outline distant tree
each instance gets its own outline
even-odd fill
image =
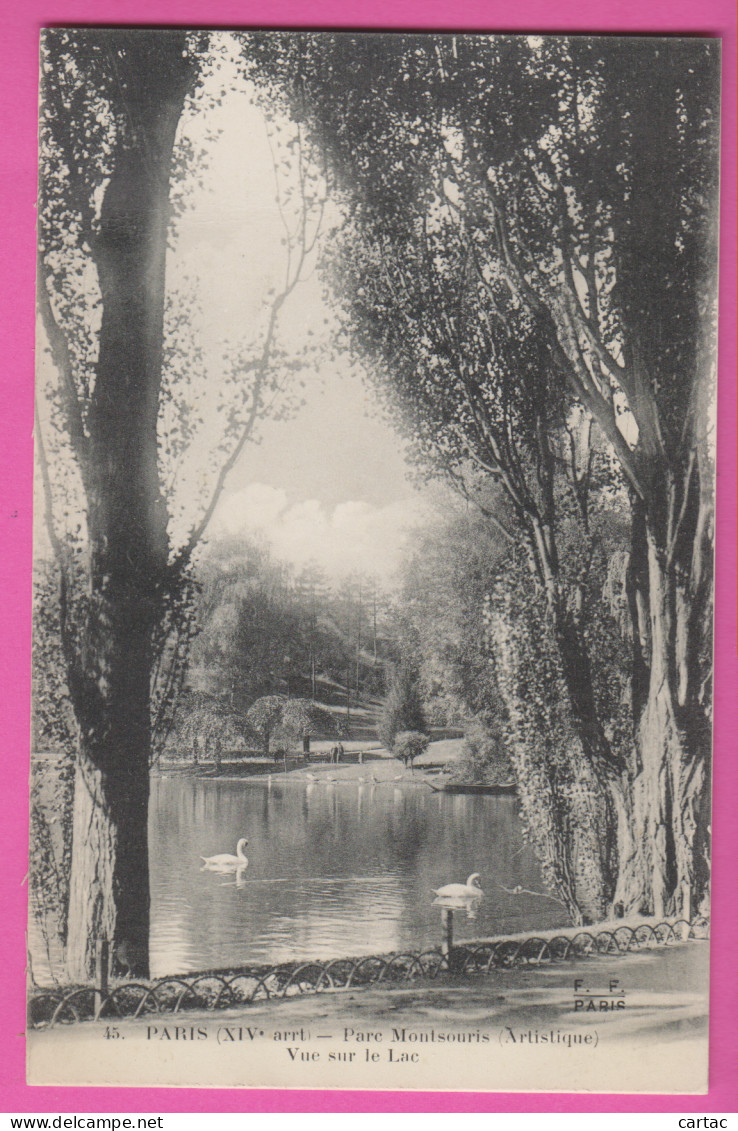
[[[299,38],[257,39],[259,65],[277,81],[294,113],[309,124],[351,206],[340,279],[358,341],[365,345],[423,452],[469,490],[468,468],[505,489],[514,527],[491,515],[524,550],[518,561],[531,570],[545,601],[576,738],[572,751],[597,796],[592,814],[614,855],[600,878],[602,900],[619,909],[689,914],[708,892],[713,469],[708,425],[715,368],[719,52],[712,41],[562,37],[406,35],[394,39],[305,33]],[[559,490],[565,466],[571,503],[581,511],[582,545],[598,548],[587,532],[592,451],[601,453],[612,489],[628,491],[630,547],[627,574],[633,743],[625,758],[608,736],[594,690],[583,588],[561,568]]]
[[[188,692],[183,698],[179,706],[177,724],[175,732],[178,750],[184,748],[193,752],[193,760],[198,760],[201,753],[206,759],[220,744],[221,748],[243,745],[246,732],[246,723],[243,715],[228,709],[219,698],[205,693]]]
[[[295,590],[301,608],[305,634],[308,644],[310,676],[310,691],[312,700],[316,699],[320,643],[320,615],[327,610],[330,592],[324,570],[311,560],[298,574],[295,581]]]
[[[398,635],[408,637],[410,654],[418,657],[421,688],[426,713],[439,725],[463,725],[467,719],[478,716],[490,722],[504,709],[491,674],[489,633],[482,612],[500,561],[507,553],[507,546],[479,511],[453,498],[437,502],[435,512],[425,523],[414,526],[400,570],[401,586],[397,607]]]
[[[390,751],[394,750],[396,736],[401,732],[425,732],[426,726],[419,683],[418,672],[405,661],[395,671],[392,677],[388,694],[383,705],[378,731],[378,736],[383,746]]]
[[[300,631],[301,620],[299,611],[285,592],[271,592],[255,584],[249,593],[237,601],[237,618],[230,652],[227,659],[234,703],[244,706],[266,694],[289,693],[303,675],[308,660]]]
[[[426,751],[430,742],[429,735],[416,731],[400,731],[394,738],[393,752],[397,758],[401,759],[405,765],[412,765],[415,759]]]
[[[284,707],[287,701],[285,697],[280,695],[269,695],[261,698],[252,704],[246,713],[246,721],[250,730],[260,745],[265,756],[269,755],[271,736],[276,733],[282,723]]]
[[[301,610],[294,591],[290,567],[274,559],[268,546],[261,539],[240,537],[212,541],[198,566],[199,595],[197,612],[200,630],[192,646],[190,670],[194,681],[201,680],[210,692],[221,696],[226,710],[244,712],[253,701],[266,694],[279,694],[298,681],[305,666],[307,650],[303,642]]]
[[[308,739],[312,736],[325,735],[332,735],[336,733],[336,721],[331,712],[311,700],[298,698],[290,698],[283,702],[280,725],[280,732],[286,735],[301,739]]]

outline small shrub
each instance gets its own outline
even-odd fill
[[[423,732],[426,725],[421,698],[417,673],[406,667],[402,667],[394,673],[387,697],[385,701],[377,732],[382,745],[388,750],[394,749],[396,736],[402,732]]]
[[[505,784],[513,778],[513,769],[502,740],[498,734],[491,733],[478,721],[468,727],[465,735],[460,763],[460,769],[463,780],[473,783],[488,784]]]
[[[412,765],[415,758],[423,754],[428,747],[430,740],[429,736],[419,731],[404,731],[396,734],[393,746],[393,753],[407,765]]]
[[[329,710],[310,700],[299,698],[285,700],[283,705],[279,730],[280,737],[302,740],[306,738],[332,736],[336,734],[336,721]]]

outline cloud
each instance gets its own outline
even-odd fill
[[[254,483],[222,499],[215,518],[214,530],[233,535],[262,533],[271,545],[276,556],[299,566],[313,560],[319,563],[330,576],[339,577],[354,571],[370,573],[388,579],[398,566],[408,532],[423,516],[425,508],[419,497],[412,497],[381,506],[362,501],[346,501],[330,507],[315,499],[291,503],[286,491],[260,483]]]

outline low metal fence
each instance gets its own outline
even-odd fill
[[[563,935],[547,938],[532,936],[521,939],[506,938],[457,944],[446,952],[440,947],[421,952],[334,959],[326,962],[313,961],[231,971],[170,976],[149,982],[121,981],[112,988],[96,986],[34,989],[29,1000],[29,1026],[37,1029],[95,1019],[145,1016],[239,1007],[263,1000],[381,985],[388,986],[418,978],[433,979],[444,973],[458,977],[472,977],[524,966],[533,967],[594,956],[615,955],[668,945],[688,939],[709,938],[709,920],[699,916],[691,921],[680,920]]]

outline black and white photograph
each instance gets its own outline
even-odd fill
[[[708,1085],[720,80],[720,40],[694,37],[56,27],[41,32],[40,59],[32,740],[28,950],[28,1082],[38,1084],[700,1094]]]

